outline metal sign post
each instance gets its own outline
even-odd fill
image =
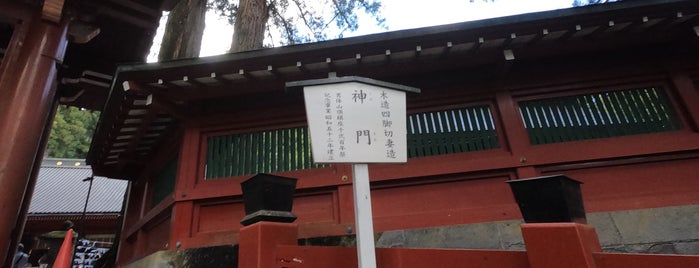
[[[357,235],[357,246],[360,268],[376,268],[373,222],[371,206],[369,171],[367,163],[405,163],[407,159],[407,137],[405,92],[419,92],[419,89],[360,77],[335,77],[331,78],[287,83],[286,87],[303,87],[314,162],[319,163],[352,163],[355,218],[355,227]]]

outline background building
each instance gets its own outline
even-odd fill
[[[123,201],[128,187],[128,181],[110,179],[102,177],[95,177],[90,188],[90,181],[84,181],[92,176],[91,168],[85,164],[84,160],[76,159],[64,159],[46,158],[42,163],[29,210],[22,241],[27,252],[31,251],[31,262],[36,265],[36,262],[47,249],[48,245],[41,239],[41,235],[61,228],[63,222],[70,219],[75,225],[74,229],[80,234],[81,241],[78,245],[76,258],[81,260],[84,256],[86,266],[106,253],[111,247],[120,228]],[[89,250],[89,254],[82,254]]]

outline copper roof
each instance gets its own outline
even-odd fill
[[[151,64],[122,65],[118,69],[88,157],[96,173],[113,177],[132,179],[165,141],[177,134],[179,123],[194,122],[225,112],[229,109],[246,109],[255,105],[272,105],[248,96],[265,94],[265,100],[289,98],[284,92],[286,82],[313,79],[326,78],[329,72],[336,72],[338,76],[362,76],[424,89],[439,83],[439,79],[423,79],[465,69],[498,71],[519,62],[536,62],[541,59],[549,59],[613,48],[685,43],[687,47],[697,40],[699,12],[697,1],[681,0],[635,0],[573,8],[369,35],[307,44],[257,50],[210,57],[178,60]],[[491,80],[499,76],[491,74]]]
[[[75,159],[64,159],[48,158],[43,161],[37,180],[35,188],[28,211],[28,216],[45,215],[69,215],[82,214],[84,208],[90,182],[84,180],[92,175],[91,168],[85,164],[85,160]],[[124,195],[128,185],[128,181],[110,179],[103,177],[95,176],[87,208],[87,214],[100,214],[121,213]]]

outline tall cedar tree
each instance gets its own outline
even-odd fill
[[[327,32],[339,32],[337,37],[341,37],[345,31],[355,31],[358,27],[357,11],[362,10],[376,19],[377,24],[385,28],[384,20],[379,13],[381,5],[380,0],[221,0],[182,0],[170,13],[158,60],[163,60],[198,56],[203,34],[205,15],[207,9],[214,9],[221,15],[227,17],[234,26],[234,32],[231,44],[230,53],[263,48],[265,37],[275,37],[270,31],[277,31],[282,39],[276,42],[284,45],[316,41],[328,38]],[[577,6],[610,2],[615,0],[572,0],[572,5]],[[498,1],[496,0],[481,0],[485,1]]]
[[[238,52],[263,48],[265,37],[281,36],[277,43],[285,45],[309,42],[328,39],[327,32],[337,32],[340,38],[345,31],[355,31],[358,27],[357,11],[362,11],[374,17],[380,26],[384,26],[384,21],[379,14],[380,0],[228,0],[209,0],[208,5],[205,0],[181,0],[170,13],[168,19],[158,59],[163,60],[191,57],[197,57],[201,46],[206,9],[213,9],[219,14],[228,18],[229,22],[234,25],[234,33],[232,39],[230,52]],[[272,35],[271,31],[280,33]]]
[[[328,38],[328,33],[337,33],[333,37],[342,37],[344,32],[357,30],[359,26],[359,19],[358,14],[362,12],[367,14],[374,18],[379,26],[385,28],[385,19],[380,16],[380,9],[381,5],[380,0],[239,0],[237,5],[227,0],[212,0],[212,5],[221,14],[227,16],[234,26],[234,32],[230,52],[237,52],[262,48],[266,36],[272,40],[278,35],[282,39],[275,42],[284,45],[289,45],[324,40]]]
[[[230,52],[237,52],[257,49],[263,47],[263,43],[265,30],[265,26],[269,18],[270,9],[267,3],[267,0],[240,0],[235,18],[234,27],[234,31],[230,48]]]
[[[198,57],[200,51],[202,38],[205,25],[205,16],[207,8],[207,0],[180,0],[170,13],[167,22],[157,60],[162,61],[181,58],[185,58]]]

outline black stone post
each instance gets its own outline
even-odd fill
[[[293,204],[293,197],[296,185],[296,179],[266,174],[258,174],[241,183],[242,190],[246,215],[241,221],[244,227],[260,221],[283,222],[291,222],[295,221],[297,217],[291,212]]]
[[[581,182],[572,179],[563,175],[553,175],[508,181],[523,216],[526,223],[576,222],[579,223],[586,223],[586,217],[580,187]]]

